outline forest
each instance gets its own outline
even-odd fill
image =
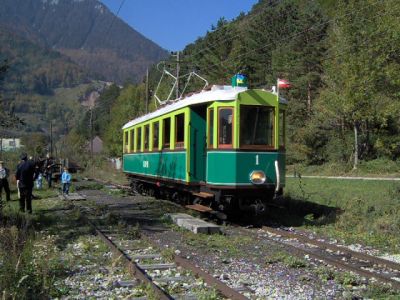
[[[250,88],[271,89],[276,83],[277,78],[285,78],[291,82],[292,88],[281,92],[283,97],[289,100],[287,139],[287,158],[289,164],[300,163],[310,165],[320,165],[328,163],[338,163],[354,169],[364,162],[379,159],[386,161],[397,161],[400,157],[400,22],[400,2],[395,0],[349,0],[329,1],[263,0],[258,2],[247,15],[243,13],[230,22],[222,18],[205,34],[180,52],[180,75],[193,71],[207,79],[210,84],[229,84],[230,77],[236,73],[242,73],[248,75]],[[127,83],[121,88],[113,84],[103,92],[92,111],[88,111],[74,126],[70,126],[63,137],[69,146],[83,149],[84,142],[92,135],[98,135],[104,140],[108,156],[120,156],[122,151],[121,143],[122,137],[121,126],[129,120],[146,113],[146,84],[144,79],[140,84]],[[167,60],[151,68],[149,78],[149,92],[152,97],[161,75],[160,69],[165,68],[175,75],[177,65],[175,55],[171,55]],[[195,81],[190,84],[187,92],[198,90],[202,85]],[[161,86],[161,94],[169,89],[171,82],[164,81]],[[91,112],[93,120],[92,130],[87,126]],[[150,110],[156,109],[153,97],[150,98]],[[186,81],[183,75],[180,81],[181,90]]]
[[[250,88],[262,88],[269,89],[276,84],[277,78],[287,78],[292,84],[292,88],[283,92],[289,103],[288,124],[288,163],[324,164],[330,162],[338,162],[356,168],[360,162],[377,159],[397,160],[400,156],[400,92],[400,25],[398,21],[400,16],[400,3],[394,0],[374,1],[341,0],[332,2],[300,1],[260,1],[248,15],[242,14],[230,22],[222,18],[207,34],[186,47],[181,54],[180,73],[185,74],[194,70],[213,84],[229,84],[229,77],[238,72],[248,75]],[[144,113],[145,105],[145,83],[137,85],[127,85],[122,90],[112,87],[102,95],[95,110],[97,118],[96,129],[99,135],[104,137],[111,155],[120,155],[121,127],[126,121]],[[161,73],[154,67],[150,75],[150,89],[154,91]],[[164,64],[171,73],[176,73],[173,56]],[[200,85],[195,83],[190,87],[197,90]],[[166,91],[171,82],[163,84]]]

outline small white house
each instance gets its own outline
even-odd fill
[[[21,139],[19,138],[4,138],[0,137],[0,151],[14,151],[20,149],[22,145],[21,144]]]

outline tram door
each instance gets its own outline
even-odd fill
[[[191,107],[190,135],[190,166],[191,164],[190,172],[191,182],[206,182],[206,161],[207,155],[206,151],[207,147],[206,142],[206,115],[207,107],[208,106],[204,105],[199,106]]]

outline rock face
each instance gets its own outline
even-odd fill
[[[57,51],[69,57],[77,63],[103,79],[121,83],[127,79],[140,80],[148,66],[164,58],[169,53],[130,27],[110,12],[108,8],[97,0],[3,0],[0,9],[0,25],[8,27],[29,40]]]

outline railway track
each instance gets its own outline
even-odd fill
[[[315,238],[311,238],[298,232],[290,232],[285,230],[268,227],[262,227],[262,232],[270,239],[288,248],[297,255],[302,257],[307,256],[337,268],[355,273],[370,280],[375,280],[382,283],[391,285],[392,288],[400,290],[400,264],[364,253],[354,251],[344,247],[335,245]]]
[[[227,285],[204,271],[198,266],[192,263],[188,260],[174,253],[168,253],[168,258],[165,258],[162,251],[153,250],[157,247],[151,247],[152,251],[149,253],[143,253],[143,247],[137,243],[144,240],[147,245],[152,244],[150,240],[143,235],[139,240],[125,239],[120,233],[98,226],[88,213],[89,209],[85,206],[72,204],[83,212],[84,220],[93,227],[98,237],[106,244],[117,259],[121,260],[131,275],[141,283],[152,289],[157,299],[197,299],[199,293],[203,293],[208,292],[212,294],[215,290],[222,298],[237,300],[249,299],[237,290],[231,288]],[[243,291],[249,291],[243,288]]]
[[[281,229],[263,226],[261,232],[265,234],[259,238],[263,239],[267,238],[278,244],[282,245],[292,253],[300,257],[309,257],[316,260],[335,267],[339,269],[349,271],[367,279],[390,285],[392,288],[400,291],[400,264],[374,256],[360,252],[354,251],[342,246],[331,244],[316,238],[311,238],[298,232],[293,232]],[[130,187],[114,185],[118,188],[127,189]]]

